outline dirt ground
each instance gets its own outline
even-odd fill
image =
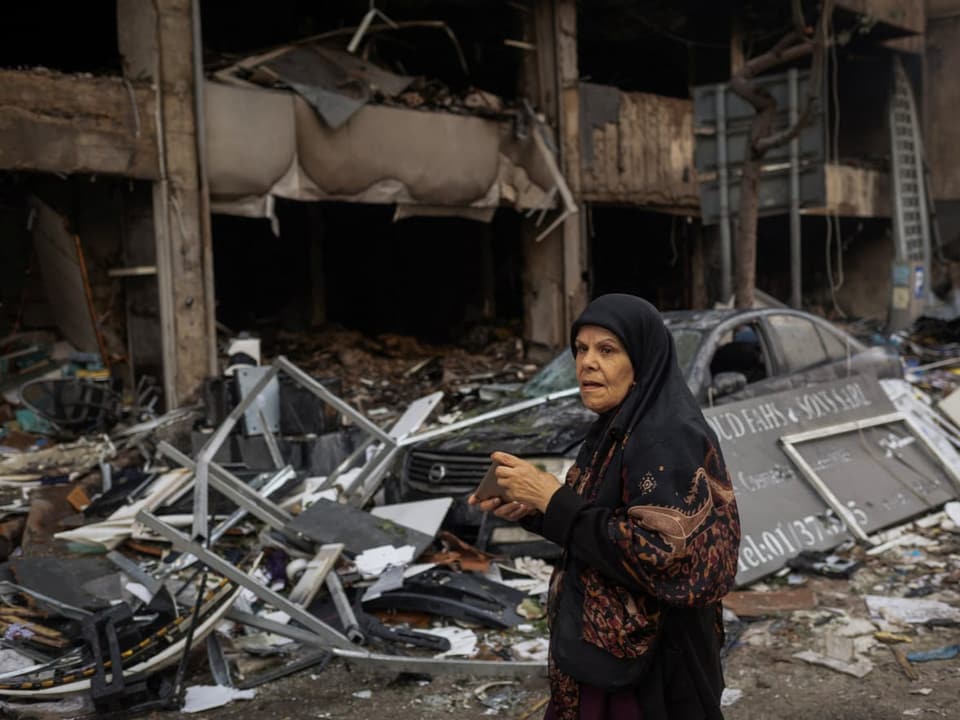
[[[921,679],[909,681],[888,649],[880,646],[872,656],[876,667],[862,680],[790,658],[794,651],[789,642],[778,648],[738,647],[726,659],[727,687],[742,689],[744,697],[723,711],[727,720],[883,720],[906,717],[960,718],[960,659],[926,663],[917,667]],[[543,710],[536,707],[548,694],[546,679],[538,678],[487,690],[485,701],[476,694],[488,681],[479,678],[438,676],[428,683],[392,674],[369,672],[337,662],[320,675],[306,673],[261,687],[255,700],[236,702],[226,707],[192,716],[199,719],[220,720],[258,717],[295,720],[311,718],[375,718],[379,720],[446,717],[454,715],[461,720],[474,720],[493,716],[507,718],[542,718]],[[960,641],[960,632],[954,631],[952,643]],[[369,698],[355,696],[366,690],[370,691]],[[929,695],[914,694],[928,687]],[[174,712],[155,717],[175,717]]]
[[[809,580],[818,598],[816,610],[780,613],[748,623],[724,660],[728,688],[742,691],[742,696],[723,711],[727,720],[884,720],[907,717],[960,718],[960,658],[913,664],[918,679],[910,680],[896,660],[890,647],[913,651],[960,643],[960,626],[908,627],[902,631],[912,642],[893,646],[878,643],[860,654],[874,665],[865,677],[859,678],[794,658],[796,652],[820,647],[833,634],[843,634],[844,623],[835,618],[866,618],[866,606],[847,580],[816,578]],[[509,684],[489,686],[490,678],[438,675],[430,679],[367,669],[335,660],[322,674],[304,673],[260,687],[254,700],[236,702],[223,708],[194,715],[198,719],[218,720],[253,717],[302,719],[311,718],[374,718],[381,720],[443,717],[453,715],[463,720],[491,717],[540,718],[548,690],[545,678],[533,678]],[[156,717],[174,717],[172,713]]]

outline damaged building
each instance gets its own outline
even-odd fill
[[[927,613],[931,626],[900,631],[925,643],[956,641],[960,618],[960,475],[960,166],[952,122],[960,0],[826,0],[819,2],[604,0],[344,0],[321,3],[103,0],[70,4],[40,0],[11,9],[0,46],[0,648],[0,710],[53,698],[62,712],[132,714],[213,707],[304,669],[320,674],[334,661],[420,678],[446,672],[493,680],[475,695],[547,673],[546,592],[558,546],[467,505],[497,449],[512,452],[561,478],[596,418],[580,404],[566,330],[591,297],[608,292],[637,293],[661,307],[687,384],[722,446],[743,520],[736,585],[725,620],[731,654],[741,635],[808,643],[794,658],[863,677],[897,613]],[[751,197],[757,217],[751,288],[759,307],[733,307],[745,272],[740,253]],[[905,673],[957,644],[894,656]],[[806,613],[776,627],[746,624],[784,609]],[[758,151],[758,106],[767,102],[770,142]],[[833,587],[816,616],[818,581],[855,582]],[[213,684],[195,662],[202,643]]]
[[[333,3],[311,12],[283,3],[267,13],[171,0],[147,9],[135,2],[99,2],[82,11],[97,32],[81,45],[69,32],[70,12],[58,8],[55,28],[43,25],[51,9],[42,2],[19,8],[2,53],[4,222],[8,234],[4,307],[10,329],[54,327],[79,350],[98,353],[135,385],[142,374],[155,377],[170,407],[195,397],[204,377],[218,374],[217,332],[302,330],[330,322],[369,333],[390,332],[462,344],[497,325],[522,335],[531,356],[565,344],[565,329],[589,296],[610,291],[636,292],[666,309],[706,307],[729,299],[744,121],[732,106],[725,146],[727,183],[720,189],[713,97],[747,58],[773,43],[789,23],[789,4],[572,2]],[[954,218],[950,123],[936,121],[949,110],[950,34],[950,2],[891,2],[836,2],[834,36],[823,80],[821,109],[797,142],[798,191],[791,214],[790,149],[770,158],[762,187],[756,285],[776,298],[825,312],[886,320],[893,295],[891,266],[906,250],[896,237],[888,110],[897,67],[916,99],[913,122],[919,138],[929,136],[930,198],[941,210],[943,230],[926,238],[926,274],[943,287]]]

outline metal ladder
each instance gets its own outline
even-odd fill
[[[893,194],[893,225],[898,261],[914,263],[922,262],[925,274],[930,272],[931,246],[921,137],[912,87],[899,56],[895,56],[893,62],[893,90],[890,100],[889,109],[892,167],[891,183]],[[929,295],[929,281],[925,284],[924,297]]]

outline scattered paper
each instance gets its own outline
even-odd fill
[[[724,688],[721,698],[721,707],[730,707],[740,700],[743,696],[743,690],[736,688]]]
[[[478,638],[476,634],[470,629],[451,626],[440,627],[417,630],[420,632],[443,637],[449,640],[451,646],[449,650],[436,654],[435,658],[453,657],[454,656],[471,657],[476,654]]]
[[[873,663],[865,658],[859,658],[854,662],[849,662],[826,656],[810,650],[806,650],[799,653],[794,654],[793,657],[815,665],[819,665],[860,678],[864,677],[872,671],[873,667]]]
[[[364,579],[372,579],[380,576],[388,566],[404,567],[412,562],[416,551],[414,545],[405,545],[399,548],[389,545],[385,545],[366,550],[355,557],[355,563],[358,571]]]
[[[189,713],[201,712],[210,709],[224,706],[235,700],[249,700],[255,697],[257,692],[253,689],[243,690],[216,685],[204,686],[197,686],[187,687],[182,713]]]
[[[943,620],[955,622],[960,622],[960,610],[940,601],[921,598],[905,598],[871,595],[863,596],[872,617],[902,623],[924,624],[936,620]]]
[[[352,693],[352,696],[361,699],[370,699],[372,696],[372,691],[368,689],[363,689],[365,690],[360,690]]]

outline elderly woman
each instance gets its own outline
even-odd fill
[[[739,522],[733,491],[718,444],[678,366],[672,339],[656,308],[638,297],[614,293],[596,298],[572,326],[571,339],[582,403],[598,415],[564,484],[524,460],[503,452],[493,452],[502,497],[470,502],[505,519],[517,521],[562,546],[563,555],[552,578],[548,608],[551,632],[549,672],[551,695],[545,718],[683,719],[719,718],[723,682],[719,654],[723,639],[720,599],[731,589],[737,569]]]

